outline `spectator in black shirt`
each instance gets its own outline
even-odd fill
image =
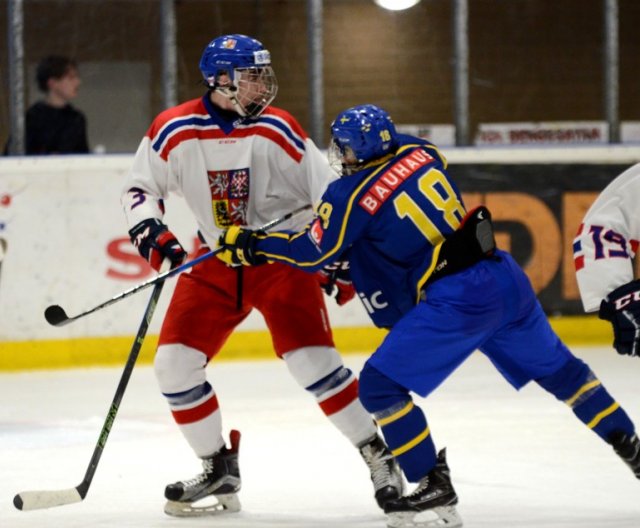
[[[77,96],[79,86],[81,82],[78,72],[77,63],[69,58],[58,56],[47,56],[39,63],[36,73],[36,78],[39,89],[45,94],[44,99],[31,106],[26,112],[25,133],[25,154],[30,155],[59,154],[80,154],[89,152],[86,128],[86,119],[83,113],[73,107],[69,102]]]

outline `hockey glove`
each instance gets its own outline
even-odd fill
[[[338,305],[343,305],[350,301],[355,295],[355,290],[351,281],[349,263],[348,261],[337,261],[332,264],[326,266],[321,270],[317,272],[319,282],[321,287],[327,295],[334,296]],[[332,294],[335,289],[335,295]]]
[[[151,218],[143,221],[132,228],[129,232],[132,244],[136,247],[143,258],[148,261],[152,268],[159,272],[163,268],[163,264],[166,260],[172,269],[183,263],[187,256],[187,254],[176,238],[161,221],[155,218]]]
[[[218,244],[222,251],[217,253],[217,257],[230,266],[236,266],[241,264],[247,266],[259,265],[265,263],[267,259],[260,256],[256,256],[256,249],[257,235],[264,234],[262,231],[255,231],[237,226],[232,226],[220,236]]]
[[[614,334],[614,340],[613,345],[619,354],[634,356],[640,355],[640,280],[634,280],[612,291],[601,303],[599,311],[599,318],[612,322]]]

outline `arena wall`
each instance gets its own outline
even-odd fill
[[[150,288],[62,328],[49,326],[42,315],[47,306],[60,303],[70,315],[84,311],[152,277],[152,271],[130,245],[119,199],[122,183],[132,160],[132,155],[33,157],[0,159],[0,236],[5,248],[0,261],[0,371],[122,363],[127,356],[150,293]],[[568,342],[601,344],[610,341],[609,327],[594,317],[582,315],[572,272],[571,239],[579,221],[599,190],[622,168],[639,160],[638,146],[604,147],[580,148],[450,149],[444,152],[454,173],[461,173],[467,206],[486,202],[494,212],[500,245],[512,250],[529,275],[555,327]],[[384,331],[373,328],[362,305],[357,300],[341,308],[330,299],[326,299],[338,347],[344,352],[373,350],[384,336]],[[271,342],[261,315],[255,311],[241,326],[221,353],[221,358],[271,357]],[[165,220],[190,252],[196,250],[195,225],[181,197],[169,198]],[[150,362],[160,325],[176,279],[169,279],[152,323],[139,361]],[[572,171],[587,171],[593,183],[590,187],[578,173],[572,179],[580,183],[578,190],[565,188]],[[561,198],[549,205],[545,200],[554,193]]]

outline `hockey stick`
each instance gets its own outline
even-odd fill
[[[188,269],[220,252],[222,248],[217,248],[177,267],[162,273],[115,296],[107,301],[100,304],[75,316],[69,317],[61,306],[57,305],[51,305],[45,309],[44,316],[48,323],[54,326],[63,326],[82,317],[102,309],[130,296],[145,288],[163,281],[168,278]],[[258,230],[266,231],[280,224],[298,214],[311,208],[311,205],[305,205],[290,212],[261,226]]]
[[[45,490],[27,491],[19,493],[13,499],[14,506],[18,509],[23,511],[41,509],[70,504],[82,501],[86,497],[117,413],[142,345],[165,281],[157,281],[149,301],[127,360],[117,388],[89,464],[82,482],[77,487],[60,490]]]

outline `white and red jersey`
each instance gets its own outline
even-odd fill
[[[585,311],[592,312],[599,309],[601,301],[614,289],[634,279],[632,259],[638,249],[640,235],[640,164],[636,164],[615,178],[599,195],[586,214],[580,226],[573,245],[574,260],[578,285]]]
[[[194,215],[200,231],[210,247],[215,248],[220,234],[231,225],[241,225],[256,228],[295,209],[318,201],[329,182],[338,177],[330,168],[326,158],[291,115],[282,109],[268,107],[260,117],[248,119],[217,109],[206,95],[162,112],[153,122],[140,144],[123,190],[122,202],[130,229],[146,218],[163,218],[162,200],[172,193],[183,196]],[[299,215],[278,228],[298,230],[312,219],[312,211],[305,215]]]

